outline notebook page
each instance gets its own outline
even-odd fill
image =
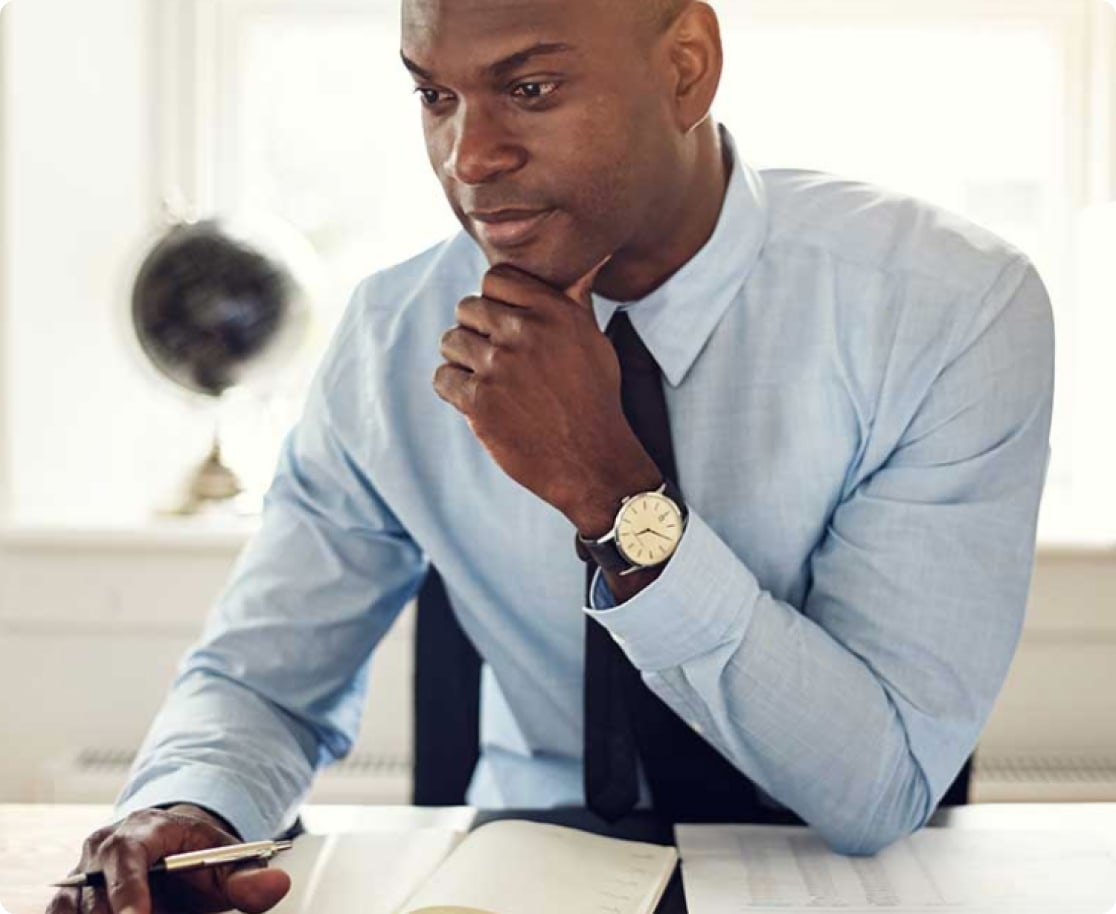
[[[865,914],[885,909],[904,914],[1109,914],[1116,905],[1116,861],[1092,833],[926,828],[870,857],[848,857],[831,852],[815,832],[803,827],[677,825],[676,834],[682,860],[683,883],[689,914],[740,914],[763,911]]]
[[[595,914],[652,914],[673,872],[678,854],[673,847],[607,838],[560,826],[504,819],[484,825],[468,835],[425,885],[402,907],[402,914],[414,914],[428,908],[471,909],[492,914],[570,914],[583,911]]]
[[[269,865],[290,873],[292,886],[286,897],[272,910],[272,914],[397,914],[401,905],[430,875],[461,839],[463,833],[434,828],[322,835],[303,834],[296,839],[292,849],[277,856]]]

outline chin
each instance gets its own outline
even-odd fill
[[[506,264],[514,267],[539,279],[557,289],[565,289],[576,280],[576,276],[568,280],[569,272],[553,265],[550,261],[524,253],[502,251],[493,257],[489,257],[490,265]]]
[[[466,230],[482,250],[490,266],[507,264],[538,278],[557,289],[565,290],[582,277],[605,257],[605,253],[596,254],[586,249],[585,240],[567,224],[553,224],[522,245],[502,247],[495,247],[485,243],[472,229],[471,224],[466,224]]]
[[[540,247],[526,246],[520,250],[510,249],[495,251],[485,251],[490,265],[509,264],[542,280],[554,288],[561,290],[567,289],[584,276],[606,256],[580,252],[559,254],[555,251],[546,251]]]

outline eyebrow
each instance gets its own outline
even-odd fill
[[[503,58],[485,68],[490,74],[497,78],[507,74],[521,67],[534,58],[540,56],[571,52],[575,50],[574,46],[561,42],[541,42]],[[410,59],[401,51],[400,55],[404,66],[412,73],[424,79],[433,80],[433,74]]]

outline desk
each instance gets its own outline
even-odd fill
[[[69,872],[77,863],[84,837],[111,820],[112,807],[105,805],[0,805],[0,903],[12,914],[42,914],[55,890],[48,885]],[[409,807],[331,806],[306,806],[301,813],[307,831],[318,833],[336,831],[365,831],[433,827],[468,830],[474,816],[474,810],[464,807],[437,809]]]
[[[111,807],[94,805],[0,805],[0,900],[12,914],[42,914],[53,892],[47,883],[67,873],[76,864],[83,838],[110,819]],[[982,804],[939,811],[932,824],[955,828],[1002,828],[1084,830],[1096,832],[1116,856],[1116,803],[1100,804]],[[473,811],[467,808],[431,809],[402,807],[307,806],[303,811],[304,824],[310,832],[353,831],[431,826],[466,829],[472,821]]]

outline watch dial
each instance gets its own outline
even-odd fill
[[[654,566],[666,561],[674,552],[682,533],[682,520],[680,512],[671,500],[658,493],[647,493],[635,497],[625,505],[618,523],[616,540],[619,548],[628,561],[638,566]]]

